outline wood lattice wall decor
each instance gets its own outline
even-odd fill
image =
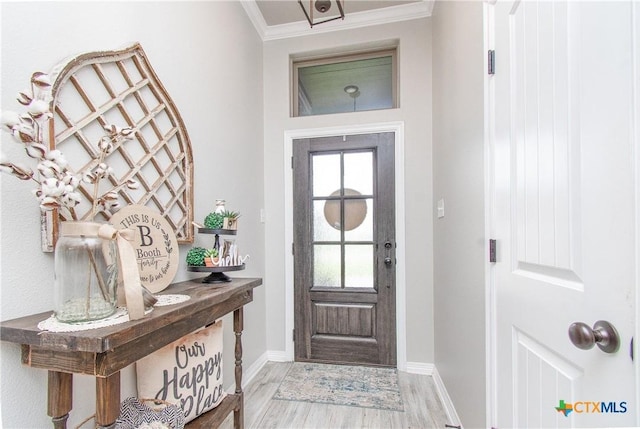
[[[105,161],[114,170],[109,187],[133,178],[142,185],[135,191],[124,187],[118,192],[121,205],[140,204],[159,211],[173,228],[179,243],[193,243],[193,163],[191,146],[187,131],[176,107],[152,68],[140,44],[136,43],[128,48],[116,51],[84,53],[56,67],[52,74],[52,111],[55,117],[50,122],[49,137],[50,149],[61,149],[69,163],[69,168],[76,172],[91,170],[98,162],[99,149],[96,144],[105,133],[103,126],[107,124],[133,128],[136,138],[118,143]],[[52,251],[57,233],[57,213],[52,213],[43,222],[43,250]],[[82,183],[79,188],[83,200],[76,208],[78,219],[89,217],[93,198],[92,185]],[[100,214],[107,221],[113,213],[103,210]]]

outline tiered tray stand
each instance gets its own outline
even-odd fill
[[[204,283],[224,283],[231,282],[232,278],[223,273],[231,271],[239,271],[245,269],[245,264],[240,264],[242,265],[217,267],[195,266],[187,266],[187,271],[194,272],[208,272],[212,273],[201,281]],[[202,228],[198,228],[198,233],[207,234],[215,234],[214,248],[220,249],[219,235],[236,235],[238,230]]]

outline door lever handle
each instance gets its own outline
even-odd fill
[[[385,242],[384,246],[386,250],[386,256],[384,259],[384,261],[385,265],[390,266],[392,265],[392,261],[391,254],[392,243],[390,241],[386,241],[388,242]]]
[[[606,321],[597,321],[591,329],[586,323],[580,322],[576,322],[571,324],[568,331],[571,342],[578,348],[585,350],[589,350],[596,344],[604,353],[614,353],[618,351],[620,344],[620,338],[618,333],[613,325]]]

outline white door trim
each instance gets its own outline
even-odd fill
[[[289,167],[293,151],[293,140],[298,139],[342,135],[367,134],[385,132],[395,132],[395,190],[397,259],[396,270],[396,316],[397,366],[399,370],[405,371],[407,363],[406,348],[407,343],[406,334],[406,294],[405,219],[404,154],[404,121],[308,129],[288,130],[284,131],[284,183],[285,257],[285,356],[290,360],[294,360],[294,346],[292,333],[294,328],[294,307],[293,256],[291,250],[293,239],[293,194],[292,171]]]
[[[496,345],[496,309],[494,288],[495,284],[494,264],[489,263],[489,247],[487,242],[485,254],[485,316],[486,366],[485,370],[487,383],[485,387],[486,397],[486,427],[497,427],[497,382],[496,378],[497,370]],[[494,113],[494,98],[492,94],[492,80],[490,75],[484,72],[484,160],[485,182],[484,186],[485,194],[485,236],[487,240],[494,236],[493,220],[494,216],[494,198],[495,194],[493,146],[494,142],[494,133],[492,127]],[[484,52],[495,49],[494,34],[494,17],[495,1],[490,2],[485,1],[483,5],[484,35]],[[484,55],[484,70],[488,70],[488,57]]]
[[[635,261],[636,265],[635,286],[635,328],[634,345],[635,381],[636,405],[635,403],[636,417],[636,425],[640,427],[640,357],[638,351],[640,349],[637,344],[640,339],[640,170],[640,85],[639,81],[640,77],[640,42],[637,41],[640,36],[640,5],[635,2],[631,2],[632,16],[632,27],[634,34],[632,48],[633,66],[633,95],[633,110],[631,119],[633,123],[632,142],[632,146],[635,152],[634,164],[635,182],[635,245],[636,257]]]

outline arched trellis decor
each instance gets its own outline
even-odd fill
[[[105,186],[114,186],[133,178],[140,183],[139,189],[119,188],[118,198],[121,205],[140,204],[159,211],[173,228],[179,243],[193,243],[193,162],[191,146],[187,131],[176,107],[152,68],[140,44],[135,44],[122,50],[86,53],[75,57],[60,65],[51,73],[53,119],[49,124],[49,149],[60,149],[64,154],[71,170],[77,172],[90,171],[98,164],[100,151],[97,143],[105,134],[104,125],[133,128],[134,138],[117,143],[105,161],[114,171]],[[58,213],[48,212],[43,223],[43,250],[52,251],[57,234]],[[75,209],[78,219],[86,219],[90,214],[93,201],[93,185],[82,183],[79,188],[82,200]],[[108,221],[113,213],[105,209],[97,215]]]

